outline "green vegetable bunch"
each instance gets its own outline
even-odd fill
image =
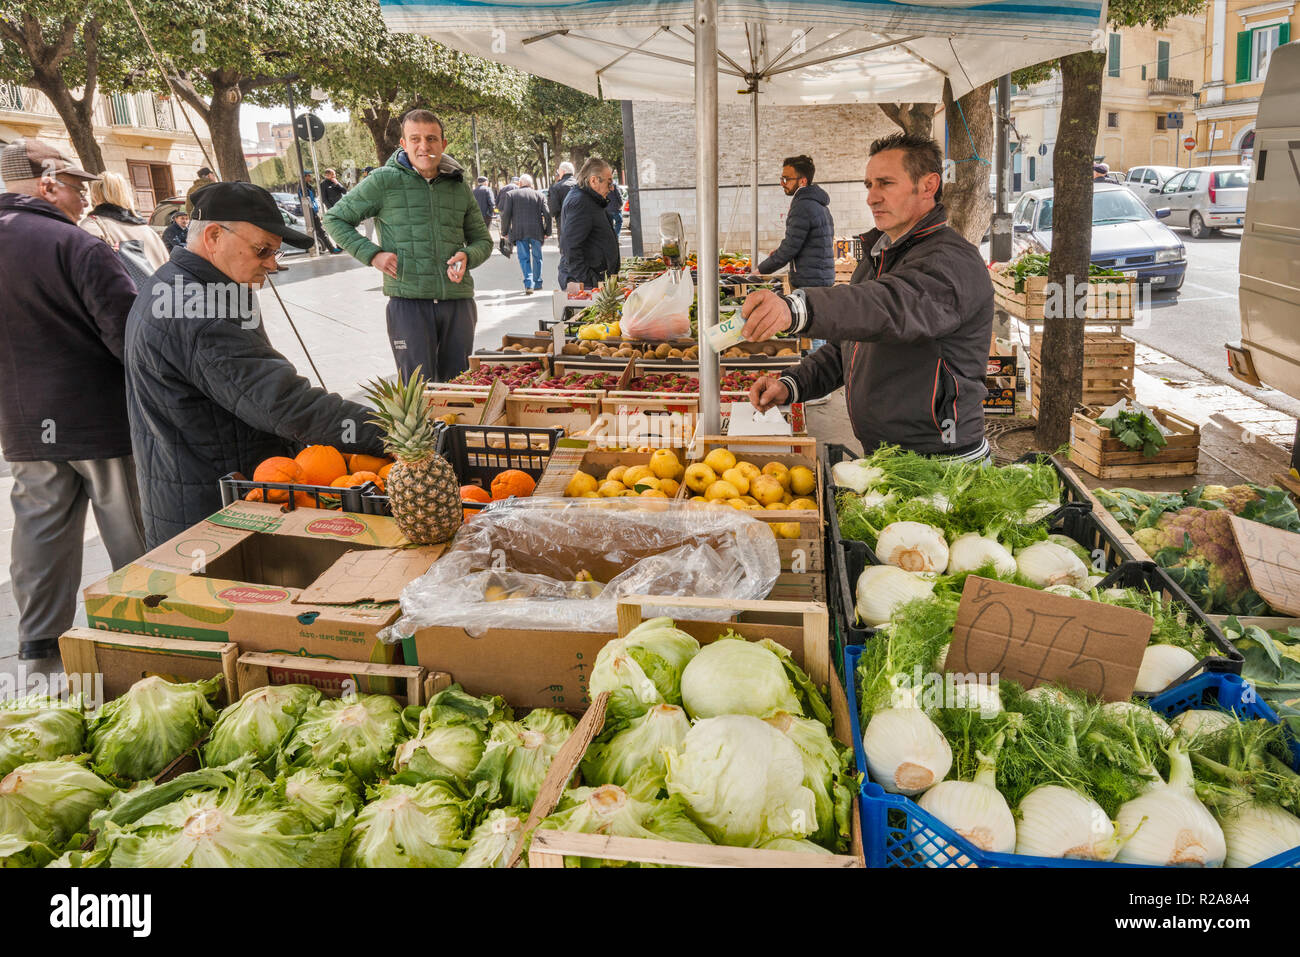
[[[1125,410],[1112,417],[1097,419],[1098,424],[1109,429],[1113,437],[1132,450],[1141,450],[1144,457],[1149,458],[1156,456],[1167,443],[1165,437],[1153,420],[1142,411]]]

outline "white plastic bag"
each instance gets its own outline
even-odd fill
[[[694,301],[694,286],[689,269],[684,268],[678,272],[670,270],[662,275],[636,288],[628,297],[624,305],[619,328],[625,337],[650,341],[665,341],[690,335],[690,309]]]

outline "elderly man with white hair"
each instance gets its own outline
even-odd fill
[[[535,188],[531,175],[523,174],[519,178],[519,186],[500,199],[500,234],[515,247],[523,275],[524,289],[527,295],[542,288],[542,242],[551,234],[551,217],[545,196]]]

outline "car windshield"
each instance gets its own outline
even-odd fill
[[[1152,218],[1152,213],[1127,190],[1107,190],[1093,192],[1093,218],[1092,222],[1094,226],[1128,222],[1144,221]],[[1045,231],[1052,230],[1052,222],[1054,201],[1051,196],[1043,199],[1038,219],[1038,229]]]

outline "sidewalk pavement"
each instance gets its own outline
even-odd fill
[[[275,284],[328,387],[354,399],[361,399],[360,383],[395,371],[385,331],[385,303],[379,273],[342,254],[317,258],[294,257],[289,271]],[[1135,381],[1139,400],[1174,410],[1201,425],[1220,414],[1289,451],[1296,421],[1229,386],[1220,384],[1164,354],[1139,343]],[[535,331],[540,321],[551,316],[559,253],[553,240],[543,246],[545,293],[526,296],[517,259],[505,259],[495,248],[495,237],[492,257],[473,272],[478,310],[475,349],[498,345],[503,334]],[[17,664],[17,610],[9,580],[9,549],[13,528],[13,514],[8,495],[13,484],[7,464],[0,460],[0,674],[15,672]],[[312,381],[316,382],[304,351],[270,288],[261,292],[261,308],[272,343]],[[858,446],[850,429],[842,389],[825,405],[808,409],[809,432],[822,440]],[[112,571],[92,519],[87,521],[85,536],[86,548],[80,590]],[[79,599],[76,625],[85,626],[84,610]],[[631,255],[630,244],[624,239],[623,255]]]

